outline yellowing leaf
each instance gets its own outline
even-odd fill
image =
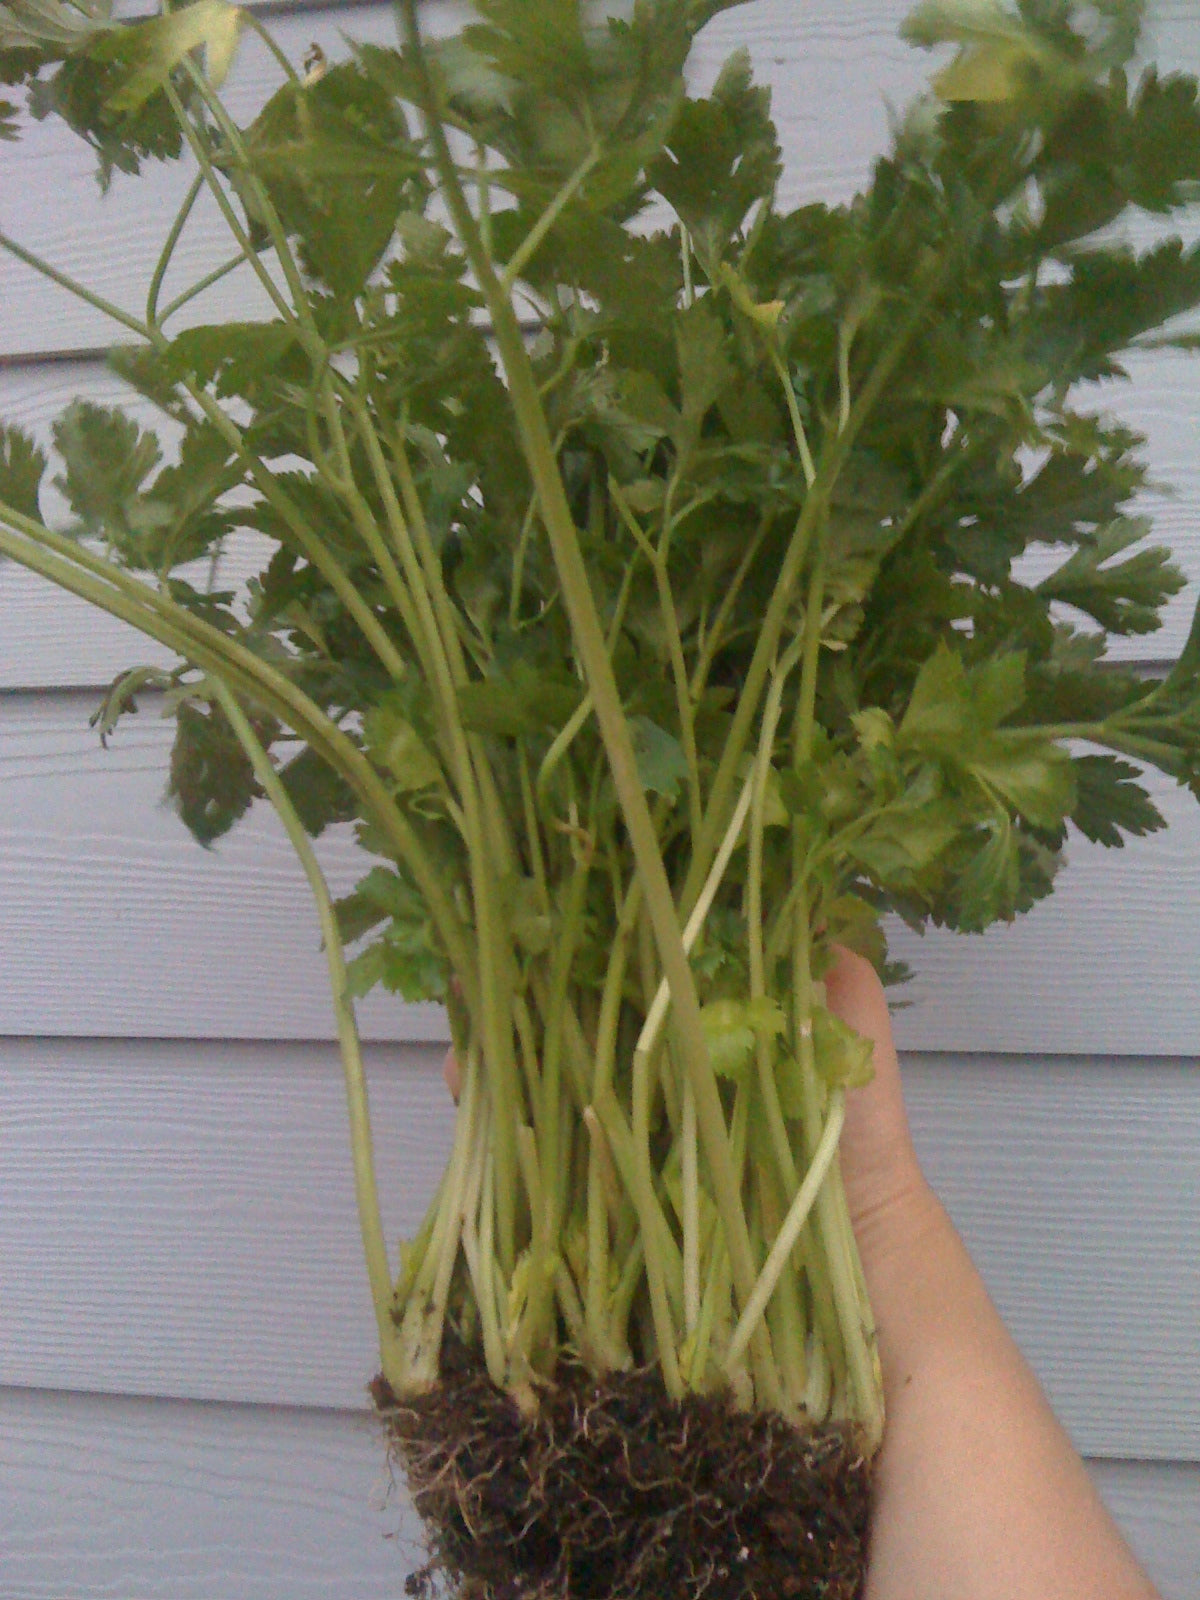
[[[194,5],[106,35],[93,47],[92,55],[128,68],[124,81],[109,97],[109,109],[124,113],[138,111],[166,82],[173,71],[193,50],[204,49],[206,74],[215,88],[221,86],[234,56],[243,21],[242,9],[223,0],[197,0]]]
[[[442,782],[441,769],[435,757],[404,715],[392,702],[386,700],[368,712],[364,720],[365,741],[371,753],[396,781],[396,788],[402,792],[422,789]]]
[[[1027,51],[1014,44],[1000,42],[963,51],[957,59],[935,76],[932,86],[940,99],[949,102],[1001,103],[1015,98],[1022,90],[1031,59]]]

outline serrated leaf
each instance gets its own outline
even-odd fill
[[[869,1083],[875,1075],[873,1041],[859,1034],[839,1017],[823,1006],[814,1005],[812,1015],[814,1064],[818,1073],[829,1088],[857,1088]]]
[[[671,799],[675,798],[688,775],[687,762],[680,741],[646,716],[636,716],[629,719],[638,773],[644,789]]]
[[[84,532],[104,535],[119,541],[162,526],[166,513],[143,496],[149,477],[162,459],[158,440],[117,409],[102,407],[86,401],[75,401],[57,421],[53,430],[54,442],[67,470],[54,483],[64,493]]]
[[[1038,593],[1087,613],[1109,632],[1124,634],[1148,634],[1161,626],[1161,611],[1167,600],[1187,586],[1186,574],[1173,562],[1170,551],[1162,546],[1146,546],[1120,562],[1113,558],[1144,540],[1150,528],[1147,518],[1119,518],[1109,523],[1074,551],[1065,563],[1038,585]]]
[[[39,490],[46,467],[46,456],[30,435],[17,428],[0,425],[0,500],[22,514],[35,520],[40,520]]]
[[[66,52],[76,48],[97,34],[111,27],[112,9],[111,0],[9,0],[0,6],[0,50],[15,50]]]
[[[781,169],[779,144],[769,115],[770,91],[752,84],[749,54],[741,49],[727,60],[708,98],[688,100],[680,107],[666,140],[669,153],[651,164],[650,175],[655,186],[674,209],[714,266],[724,253],[727,241],[742,225],[753,205],[773,193]]]
[[[1139,837],[1166,827],[1166,821],[1138,781],[1143,776],[1139,768],[1111,754],[1077,756],[1073,762],[1077,798],[1070,818],[1088,839],[1111,848],[1124,846],[1126,834]]]
[[[681,312],[675,322],[675,338],[680,370],[681,396],[681,413],[687,440],[680,444],[689,449],[698,435],[705,416],[735,375],[726,350],[728,339],[725,329],[706,298]]]
[[[342,297],[357,294],[383,255],[402,209],[422,209],[427,188],[423,161],[413,147],[402,111],[379,81],[357,60],[336,64],[311,82],[284,85],[271,99],[244,135],[252,169],[265,187],[288,233],[297,238],[304,267]],[[252,218],[256,217],[254,192],[242,184],[242,197]],[[242,183],[235,166],[230,175],[235,184]]]
[[[473,730],[511,738],[526,733],[559,729],[578,708],[584,693],[578,684],[555,674],[541,673],[528,662],[516,660],[508,671],[486,680],[465,684],[459,688],[457,698],[465,726]]]
[[[749,1064],[760,1036],[777,1037],[786,1031],[786,1014],[777,1002],[765,996],[754,999],[721,999],[709,1002],[701,1008],[701,1019],[713,1072],[725,1077],[738,1079]]]
[[[988,826],[985,840],[969,861],[958,885],[958,926],[965,932],[980,932],[996,921],[1011,920],[1016,910],[1021,888],[1019,847],[1012,825],[1007,816],[994,818]]]
[[[234,826],[261,792],[249,760],[223,712],[218,708],[205,709],[186,701],[175,710],[176,732],[171,756],[167,795],[194,838],[207,848]]]
[[[1017,730],[1001,730],[970,754],[967,764],[975,777],[1001,796],[1012,808],[1035,826],[1055,830],[1070,812],[1075,800],[1071,761],[1066,752],[1036,733],[1026,735]]]
[[[163,359],[168,370],[175,375],[191,377],[204,386],[214,384],[219,396],[243,395],[249,388],[252,392],[298,347],[294,328],[280,322],[247,322],[231,321],[213,325],[198,325],[184,330],[173,340]]]
[[[343,777],[322,757],[309,747],[305,747],[279,770],[279,777],[303,827],[313,837],[319,836],[328,826],[353,820],[356,814],[356,797]]]

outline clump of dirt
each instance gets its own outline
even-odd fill
[[[530,1417],[491,1383],[477,1358],[459,1350],[446,1362],[440,1384],[426,1394],[398,1399],[380,1377],[372,1389],[429,1540],[429,1563],[407,1583],[409,1594],[423,1600],[446,1590],[466,1600],[730,1600],[855,1600],[863,1591],[871,1468],[849,1429],[798,1429],[778,1415],[745,1413],[723,1397],[693,1396],[673,1402],[654,1371],[609,1374],[598,1382],[576,1366],[563,1367]]]

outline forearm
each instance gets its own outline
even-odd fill
[[[903,1208],[903,1228],[895,1215],[864,1218],[863,1235],[869,1285],[881,1329],[880,1348],[888,1410],[887,1436],[880,1462],[867,1600],[1155,1600],[1156,1592],[1135,1562],[1035,1379],[1007,1331],[953,1226],[927,1185],[915,1178],[885,1206]]]

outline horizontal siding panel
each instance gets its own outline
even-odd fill
[[[761,80],[770,85],[787,161],[781,203],[846,199],[867,181],[873,159],[888,144],[889,105],[904,107],[929,80],[930,57],[899,42],[897,31],[911,0],[867,0],[842,7],[830,0],[806,8],[801,24],[788,0],[771,0],[718,18],[702,37],[695,64],[695,81],[705,87],[729,52],[744,45],[750,50]],[[102,201],[93,182],[91,155],[53,122],[35,125],[4,157],[6,189],[28,200],[6,223],[26,245],[139,316],[163,235],[187,185],[182,164],[150,168],[140,181],[118,176]],[[112,340],[112,324],[9,257],[0,260],[0,351],[26,353],[92,347]],[[335,59],[345,53],[341,35],[387,44],[396,37],[387,5],[346,4],[277,17],[273,31],[296,63],[316,41]],[[166,299],[231,253],[214,202],[199,205],[166,283]],[[1150,51],[1175,69],[1200,67],[1196,0],[1159,0]],[[249,118],[280,80],[258,38],[247,35],[225,92],[235,116]],[[265,303],[261,291],[239,273],[194,304],[187,314],[195,320],[257,313]],[[464,13],[460,6],[440,2],[424,7],[429,32],[452,30]]]
[[[922,1167],[952,1215],[1008,1324],[1082,1453],[1200,1461],[1200,1253],[1200,1071],[1190,1062],[913,1055],[905,1059],[905,1087]]]
[[[1200,1466],[1193,1464],[1167,1465],[1132,1461],[1128,1462],[1088,1462],[1090,1473],[1107,1505],[1164,1600],[1200,1600]]]
[[[162,803],[170,729],[148,708],[119,730],[106,751],[86,726],[93,700],[89,695],[0,698],[0,971],[0,1034],[331,1039],[333,1022],[314,911],[303,875],[273,814],[263,805],[212,850],[204,853]],[[919,977],[899,993],[898,1035],[907,1049],[1195,1056],[1200,1046],[1200,808],[1185,792],[1156,776],[1150,782],[1171,829],[1112,852],[1076,839],[1055,895],[1014,924],[969,937],[934,931],[919,939],[902,926],[894,930],[894,953],[910,961]],[[360,1008],[363,1032],[371,1038],[443,1039],[442,1013],[375,995]],[[348,890],[367,864],[345,828],[319,845],[335,892]]]
[[[417,1526],[399,1496],[382,1511],[377,1508],[386,1481],[375,1428],[359,1417],[244,1407],[206,1406],[11,1392],[0,1395],[0,1465],[6,1484],[0,1527],[5,1547],[5,1600],[253,1600],[399,1600],[404,1578],[420,1561]],[[1108,1505],[1166,1600],[1200,1600],[1200,1523],[1194,1514],[1200,1476],[1186,1464],[1088,1463]]]
[[[375,1365],[372,1321],[359,1253],[340,1079],[332,1049],[312,1046],[0,1041],[0,1167],[6,1178],[0,1219],[0,1303],[6,1307],[0,1383],[64,1389],[356,1408]],[[914,1057],[905,1066],[920,1153],[1008,1320],[1080,1449],[1091,1455],[1200,1461],[1200,1282],[1194,1241],[1200,1236],[1200,1073],[1169,1062],[1078,1063]],[[368,1053],[387,1237],[412,1230],[446,1159],[452,1119],[435,1047],[375,1048]]]
[[[402,1600],[405,1576],[421,1565],[418,1524],[399,1491],[390,1496],[381,1435],[369,1417],[263,1407],[199,1405],[9,1391],[0,1391],[0,1541],[4,1600]]]
[[[0,1506],[7,1600],[240,1600],[400,1600],[406,1575],[420,1563],[417,1527],[400,1496],[378,1509],[388,1482],[374,1425],[358,1416],[249,1407],[209,1406],[11,1391],[0,1394],[0,1468],[6,1491]],[[1114,1516],[1166,1600],[1200,1600],[1200,1468],[1176,1464],[1105,1462],[1088,1465]]]
[[[335,1031],[316,913],[306,881],[282,828],[265,804],[209,852],[199,847],[164,801],[171,727],[156,716],[152,701],[102,749],[87,724],[95,696],[0,699],[0,966],[7,978],[0,996],[0,1034],[204,1037],[333,1038]],[[405,1006],[380,993],[360,1006],[361,1029],[372,1038],[446,1038],[443,1014],[435,1006]],[[344,826],[319,846],[334,893],[348,892],[367,864]]]
[[[377,1343],[357,1224],[343,1085],[332,1046],[0,1042],[0,1143],[5,1199],[0,1219],[0,1300],[5,1306],[0,1384],[351,1408],[366,1406],[366,1385],[378,1369]],[[394,1244],[415,1231],[448,1157],[453,1113],[438,1072],[440,1047],[370,1050],[372,1116],[387,1236]]]

